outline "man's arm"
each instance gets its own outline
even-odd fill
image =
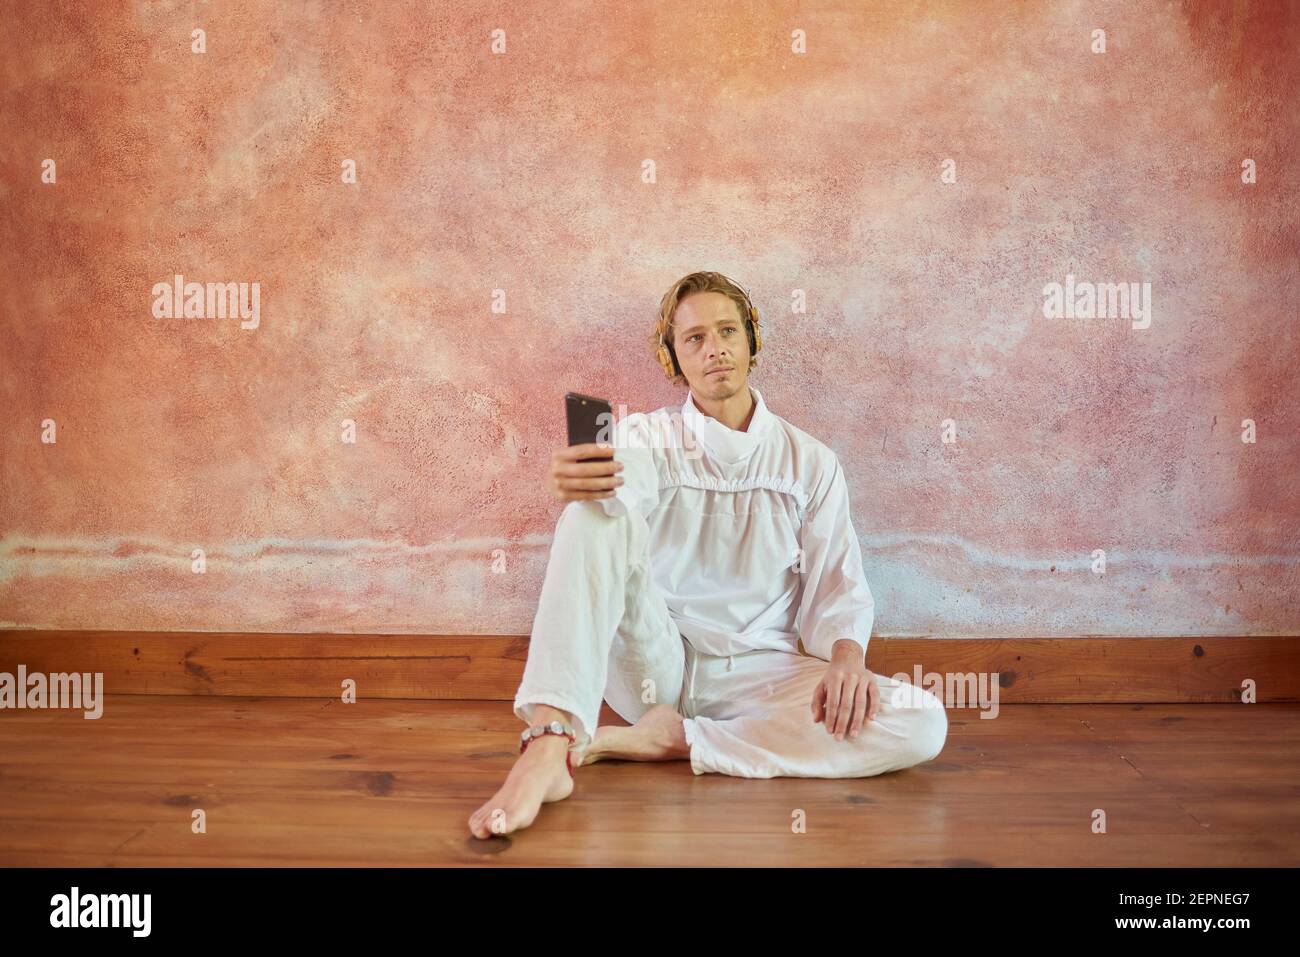
[[[649,418],[643,413],[630,413],[615,424],[611,443],[614,447],[614,459],[624,465],[621,475],[625,482],[617,488],[614,496],[597,500],[609,516],[617,516],[635,510],[645,514],[657,504],[659,491],[658,474],[651,442]]]
[[[863,664],[874,620],[874,600],[864,575],[859,542],[851,521],[848,491],[838,456],[810,500],[799,536],[804,571],[798,618],[800,636],[805,649],[810,655],[830,661],[846,655]]]

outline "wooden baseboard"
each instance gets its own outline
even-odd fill
[[[354,679],[359,697],[513,700],[528,652],[528,636],[501,636],[0,630],[0,672],[17,675],[20,664],[30,673],[103,673],[105,694],[190,694],[286,697],[338,697],[346,679]],[[1000,703],[1159,702],[1227,702],[1240,700],[1246,681],[1253,682],[1257,701],[1300,701],[1300,641],[1290,636],[1246,637],[1195,638],[943,639],[873,637],[868,650],[868,668],[881,674],[927,675],[998,674]]]

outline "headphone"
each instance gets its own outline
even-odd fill
[[[683,374],[677,362],[674,348],[664,340],[663,329],[667,326],[667,322],[661,319],[659,338],[659,344],[656,355],[661,366],[670,379]],[[742,292],[748,307],[748,318],[746,324],[751,356],[751,369],[755,358],[762,347],[762,339],[759,313],[747,296]]]

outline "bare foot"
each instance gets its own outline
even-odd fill
[[[544,735],[534,739],[517,759],[501,788],[469,818],[469,830],[478,838],[507,834],[529,826],[535,819],[542,804],[562,800],[572,793],[574,784],[565,762],[570,739],[559,735]],[[582,755],[575,754],[574,766]]]
[[[689,758],[690,752],[685,740],[682,716],[669,704],[657,704],[650,709],[630,727],[606,725],[598,727],[594,738],[586,751],[575,756],[584,765],[594,763],[603,758],[643,761],[675,760]]]

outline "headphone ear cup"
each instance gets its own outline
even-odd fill
[[[669,378],[674,378],[677,374],[673,358],[667,346],[665,345],[660,345],[657,351],[657,357],[660,364]]]

